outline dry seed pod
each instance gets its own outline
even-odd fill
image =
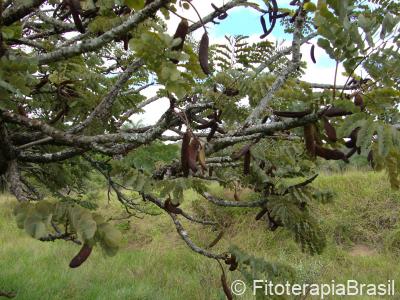
[[[316,64],[315,53],[315,45],[313,44],[311,48],[310,55],[312,60],[314,64]]]
[[[201,145],[197,138],[193,138],[189,145],[188,151],[189,153],[188,159],[188,163],[189,167],[194,173],[197,172],[197,160],[199,149]]]
[[[224,234],[224,231],[220,231],[220,232],[214,240],[208,245],[207,249],[209,249],[213,247],[220,241]]]
[[[250,168],[251,154],[250,150],[246,152],[244,156],[243,173],[245,175],[251,174],[250,173]]]
[[[354,97],[354,104],[359,107],[362,111],[365,107],[364,101],[362,96],[360,95],[362,94],[357,93]]]
[[[85,262],[90,255],[92,251],[92,247],[86,244],[84,244],[81,249],[78,253],[71,261],[69,265],[71,268],[75,268],[80,266],[83,262]]]
[[[225,273],[222,273],[221,276],[221,283],[225,294],[228,300],[233,300],[233,297],[232,292],[227,282],[226,278]]]
[[[81,33],[85,33],[85,29],[81,21],[79,11],[81,10],[80,1],[78,0],[68,0],[68,2],[67,2],[74,21],[76,27]]]
[[[323,118],[324,124],[324,126],[325,132],[327,136],[329,141],[334,142],[338,141],[337,140],[337,136],[335,128],[330,124],[329,120],[325,117]]]
[[[315,125],[313,124],[306,124],[304,127],[304,132],[305,146],[307,150],[307,151],[311,157],[315,157]]]
[[[305,111],[296,112],[284,111],[273,111],[273,114],[280,117],[293,118],[300,118],[305,116],[311,113],[311,110],[307,110]]]
[[[232,159],[235,160],[239,159],[240,158],[246,154],[250,150],[251,144],[248,144],[244,146],[238,151],[234,152],[231,156]]]
[[[336,117],[341,116],[350,115],[353,113],[344,110],[340,108],[335,107],[331,107],[325,111],[323,115],[327,117]]]
[[[257,221],[261,219],[268,211],[268,210],[266,207],[264,208],[256,215],[255,220],[257,220]]]
[[[198,158],[199,163],[204,171],[205,170],[207,169],[206,164],[206,160],[205,147],[202,145],[200,145],[200,151],[199,149],[197,160]]]
[[[212,177],[213,175],[213,167],[210,167],[209,170],[209,177]]]
[[[178,214],[182,214],[183,211],[179,208],[178,209],[178,205],[174,205],[171,201],[170,199],[167,199],[164,204],[164,209],[171,213]]]
[[[181,163],[184,176],[187,177],[189,174],[189,147],[191,136],[189,132],[187,132],[189,131],[185,132],[182,139],[181,154]]]
[[[348,162],[348,160],[345,154],[342,152],[336,149],[330,149],[322,147],[318,145],[316,145],[315,148],[316,154],[321,157],[327,160],[342,160],[346,162]]]
[[[375,166],[373,156],[373,150],[370,150],[368,154],[367,159],[373,169]]]
[[[209,42],[209,38],[207,32],[205,32],[202,37],[200,42],[199,49],[199,59],[200,65],[203,71],[206,75],[210,75],[209,65],[208,60]]]
[[[179,38],[181,39],[179,44],[171,48],[173,49],[170,50],[176,51],[180,51],[184,48],[183,47],[189,27],[188,22],[186,19],[182,19],[178,26],[176,31],[173,37],[174,39]],[[172,62],[176,64],[178,63],[178,60],[174,59],[171,59]]]
[[[207,137],[207,141],[210,141],[214,136],[214,135],[216,132],[218,128],[218,124],[214,121],[212,126],[210,132]]]

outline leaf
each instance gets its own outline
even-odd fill
[[[46,224],[42,221],[41,217],[33,212],[33,213],[26,218],[24,224],[25,231],[31,236],[34,238],[39,239],[43,237],[47,236],[48,232],[46,226]]]
[[[130,8],[135,10],[139,10],[143,8],[145,5],[145,0],[125,0],[125,4]],[[146,5],[148,4],[147,2]]]
[[[77,227],[75,228],[84,241],[88,241],[92,239],[94,236],[96,232],[97,228],[97,224],[94,220],[91,213],[87,212],[83,214],[82,214],[77,224]]]

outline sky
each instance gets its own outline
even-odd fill
[[[210,43],[223,43],[225,35],[248,35],[250,41],[260,40],[259,37],[262,33],[262,29],[259,21],[260,13],[251,8],[239,7],[228,11],[228,17],[221,21],[219,25],[207,24],[207,29],[210,36]],[[335,70],[335,61],[329,58],[325,51],[317,46],[317,39],[309,41],[315,45],[315,54],[317,65],[311,61],[310,54],[311,44],[306,44],[302,46],[301,51],[303,55],[302,59],[307,62],[307,69],[306,74],[300,79],[314,83],[333,83]],[[169,107],[169,101],[166,99],[161,99],[145,107],[145,113],[132,116],[132,121],[136,122],[141,121],[142,124],[149,125],[154,124]],[[201,16],[205,16],[213,11],[211,3],[217,6],[221,6],[229,0],[215,0],[211,1],[205,0],[194,0],[191,2],[195,5]],[[282,27],[277,25],[272,34],[268,36],[268,41],[277,42],[283,46],[291,45],[291,35],[285,33]],[[173,35],[180,20],[181,19],[171,14],[171,19],[167,22],[169,30],[169,34]],[[193,9],[189,10],[178,9],[178,13],[185,16],[190,20],[196,21],[199,19]],[[158,87],[151,87],[141,93],[147,97],[151,97],[155,95]],[[344,71],[342,66],[339,66],[337,84],[344,84],[347,78],[340,74]],[[278,0],[279,7],[288,7],[290,0]],[[203,31],[200,29],[192,33],[194,38],[200,40]],[[262,7],[266,7],[262,0],[253,0],[250,2],[256,2]]]

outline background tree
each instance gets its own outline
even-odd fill
[[[179,207],[186,189],[193,189],[207,201],[222,207],[255,208],[255,220],[262,220],[272,232],[281,226],[290,231],[303,250],[312,254],[321,253],[325,245],[325,239],[309,206],[310,201],[330,201],[332,192],[316,190],[309,184],[318,176],[316,164],[322,159],[348,162],[353,155],[364,154],[375,169],[386,169],[393,189],[400,187],[399,80],[399,5],[393,1],[291,1],[289,8],[281,8],[276,1],[267,1],[261,6],[246,0],[231,0],[221,7],[213,6],[214,12],[194,22],[182,18],[174,36],[168,35],[165,20],[180,7],[196,11],[196,1],[180,0],[79,1],[3,0],[0,4],[0,172],[3,186],[8,188],[20,202],[15,211],[17,224],[35,238],[45,241],[63,239],[84,245],[69,266],[78,267],[87,259],[95,246],[99,246],[109,255],[116,254],[121,237],[119,231],[93,210],[97,207],[90,201],[82,200],[91,184],[90,175],[97,171],[123,206],[130,214],[154,214],[154,205],[168,214],[181,237],[192,250],[204,256],[225,262],[232,272],[237,269],[250,279],[261,272],[265,274],[262,278],[290,278],[290,268],[277,266],[247,255],[235,247],[221,254],[196,246],[181,223],[183,218],[203,226],[213,226],[222,232],[225,222],[195,216]],[[228,44],[209,46],[207,23],[223,22],[230,9],[241,6],[260,13],[260,42],[251,43],[243,36],[227,37]],[[307,67],[300,54],[315,37],[318,43],[311,46],[310,56],[315,63],[315,47],[320,46],[339,64],[345,67],[348,79],[343,87],[334,83],[316,84],[298,80]],[[170,107],[153,126],[125,126],[131,116],[161,97],[169,98]],[[278,22],[293,36],[291,47],[278,48],[267,39]],[[235,202],[217,198],[208,191],[210,181],[234,190]],[[139,92],[155,84],[162,86],[156,96],[147,99]],[[252,189],[251,201],[240,200],[236,191],[243,188]],[[200,41],[193,41],[189,34],[197,30],[205,31]],[[221,278],[227,298],[231,297],[224,274]],[[364,78],[358,75],[361,68]]]

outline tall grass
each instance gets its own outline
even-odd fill
[[[219,268],[215,261],[209,260],[190,251],[178,236],[169,218],[164,215],[115,222],[116,226],[125,232],[124,246],[115,257],[105,258],[97,248],[87,262],[77,269],[68,269],[68,263],[80,248],[76,245],[62,241],[44,243],[32,239],[16,227],[12,213],[13,199],[6,195],[0,197],[0,290],[15,291],[19,299],[224,299],[219,279]],[[287,263],[295,268],[297,282],[329,283],[333,280],[340,283],[352,278],[365,283],[381,283],[392,278],[400,288],[399,252],[400,242],[399,225],[400,193],[392,191],[384,174],[370,172],[348,171],[343,174],[322,175],[315,182],[315,186],[332,188],[337,194],[334,204],[314,204],[314,210],[328,236],[328,246],[322,255],[312,256],[302,253],[287,231],[280,229],[273,233],[267,230],[266,222],[254,221],[255,211],[249,210],[243,213],[231,208],[225,217],[231,224],[221,241],[212,251],[224,251],[232,244],[237,245],[251,254],[273,261]],[[199,245],[206,245],[218,234],[209,229],[185,223],[190,234]],[[192,191],[186,195],[185,209],[192,209],[200,199]],[[228,279],[233,280],[242,278],[239,272],[230,272]],[[254,299],[249,292],[239,299]],[[223,212],[209,208],[211,212],[218,214]],[[117,208],[103,207],[104,212]]]

